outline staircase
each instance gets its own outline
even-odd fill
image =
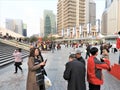
[[[0,42],[0,68],[4,66],[14,62],[14,60],[13,53],[16,48],[17,47],[13,46]],[[22,49],[22,58],[24,58],[28,56],[29,52],[30,51],[26,50]]]
[[[0,37],[0,42],[6,44],[16,47],[21,48],[25,50],[26,50],[30,51],[29,50],[30,45],[19,42],[18,42],[15,40],[11,40],[1,39]]]

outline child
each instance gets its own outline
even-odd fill
[[[104,58],[108,60],[109,60],[109,55],[106,49],[103,49],[102,52],[102,58],[101,56],[102,60]]]

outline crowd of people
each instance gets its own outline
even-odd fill
[[[89,90],[100,90],[100,86],[104,83],[103,82],[102,70],[105,69],[109,71],[110,71],[111,67],[110,69],[110,62],[108,58],[107,57],[103,57],[102,56],[101,61],[97,58],[98,53],[98,49],[96,47],[92,47],[90,50],[90,54],[91,54],[88,59],[87,64],[87,68],[86,70],[86,66],[84,58],[81,55],[82,52],[80,50],[76,50],[75,54],[71,54],[69,57],[69,62],[66,63],[66,66],[63,77],[64,77],[64,79],[68,81],[68,89],[66,90],[86,90],[86,80],[85,82],[86,75],[86,71],[87,73],[87,78],[89,85]]]
[[[81,54],[83,52],[79,49],[77,49],[76,48],[75,53],[70,54],[69,59],[65,66],[65,70],[63,74],[63,78],[68,81],[68,83],[67,90],[87,90],[86,87],[86,77],[89,85],[88,86],[89,90],[100,90],[103,83],[103,79],[102,70],[104,69],[108,71],[111,71],[111,67],[109,58],[109,54],[107,54],[111,51],[108,49],[112,48],[112,45],[104,43],[103,42],[100,46],[100,51],[101,57],[99,58],[97,58],[98,54],[98,48],[95,46],[90,45],[92,44],[86,43],[86,55],[84,60],[84,56],[83,58]],[[45,74],[47,77],[47,74],[44,67],[46,64],[46,59],[45,61],[41,53],[41,49],[42,47],[42,50],[46,50],[48,44],[49,46],[50,49],[54,48],[55,50],[55,46],[56,46],[54,42],[48,43],[50,44],[43,43],[41,44],[41,48],[39,47],[38,46],[38,45],[31,47],[30,50],[28,61],[28,74],[27,79],[26,90],[46,90],[45,88],[45,84],[44,80],[45,78]],[[22,64],[22,56],[21,49],[19,48],[14,51],[13,55],[15,58],[15,64],[14,62],[15,68],[15,75],[18,71],[18,67],[23,73],[23,70],[21,66]],[[118,52],[120,49],[120,31],[119,33],[119,37],[117,38],[116,47],[113,48],[117,48]],[[65,43],[65,47],[68,47],[67,43],[66,45]],[[119,57],[119,65],[120,63],[120,55]],[[86,64],[85,60],[86,58],[87,62]],[[56,45],[59,46],[59,45],[60,44]],[[74,44],[73,47],[74,49]]]
[[[76,50],[75,54],[71,54],[69,57],[69,61],[66,64],[65,70],[63,76],[64,79],[68,81],[68,83],[67,90],[86,90],[86,80],[85,82],[86,74],[87,71],[87,80],[89,85],[88,86],[89,90],[100,90],[101,88],[102,83],[103,85],[103,79],[102,70],[104,69],[108,71],[111,71],[111,67],[109,58],[109,54],[107,53],[111,52],[109,50],[112,46],[112,45],[104,43],[102,43],[100,47],[100,51],[101,57],[100,59],[97,58],[98,52],[98,48],[96,48],[96,47],[89,44],[86,44],[86,55],[85,59],[87,59],[87,68],[86,70],[85,61],[81,55],[82,52],[80,50]],[[118,32],[118,36],[119,35],[116,41],[116,46],[117,47],[113,46],[114,52],[115,54],[115,50],[116,52],[118,48],[119,54],[119,60],[118,64],[120,64],[120,32]]]

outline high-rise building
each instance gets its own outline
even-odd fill
[[[96,20],[96,4],[94,0],[86,0],[86,8],[85,9],[86,9],[86,24],[90,24],[90,28],[89,28],[90,30],[89,30],[89,33],[87,33],[93,35],[93,36],[96,36],[97,30],[96,30],[97,28],[96,28],[96,22],[98,21]],[[86,35],[89,36],[89,35]],[[90,28],[91,28],[91,29]]]
[[[120,32],[120,0],[106,0],[106,7],[104,13],[103,11],[102,20],[102,26],[101,33],[104,35],[111,35],[117,33],[119,30]]]
[[[105,8],[108,8],[110,6],[113,1],[114,0],[106,0],[105,3]]]
[[[85,23],[85,0],[58,0],[57,9],[57,26],[58,34],[64,36],[66,38],[79,38],[80,36],[80,31],[79,29],[80,25],[86,24]]]
[[[56,32],[56,19],[55,15],[52,10],[44,10],[44,36],[48,36],[50,34],[55,34]]]
[[[12,19],[6,19],[6,28],[16,33],[18,33],[22,35],[23,35],[23,21],[22,20],[18,20],[14,19],[16,20]]]
[[[13,19],[6,19],[6,28],[10,30],[15,32],[15,23]]]
[[[26,36],[27,36],[27,24],[23,24],[23,34],[21,35]]]
[[[90,0],[89,3],[89,23],[90,21],[91,25],[95,25],[96,23],[96,2],[95,4],[94,0]]]

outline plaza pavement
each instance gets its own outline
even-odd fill
[[[68,61],[68,57],[70,53],[70,52],[74,52],[75,51],[71,48],[66,48],[63,46],[62,45],[62,49],[58,51],[56,51],[53,53],[49,51],[47,52],[42,53],[43,57],[48,59],[47,63],[45,67],[45,68],[47,72],[48,76],[52,82],[52,87],[51,87],[47,90],[67,90],[67,83],[63,78],[63,74],[65,67],[64,67],[66,62]],[[12,64],[9,65],[0,69],[0,90],[26,90],[26,86],[27,72],[27,62],[28,58],[25,58],[22,66],[24,71],[22,74],[19,70],[17,74],[13,74],[14,72],[14,65]],[[102,86],[101,90],[120,90],[120,80],[117,79],[111,75],[106,71],[103,71],[104,75],[104,84]],[[118,62],[117,57],[118,59],[118,53],[115,54],[111,53],[110,52],[110,56],[111,64],[117,63]],[[85,48],[78,48],[82,50],[80,51],[83,51],[82,56],[85,57]],[[86,80],[87,89],[88,90],[88,85]]]

